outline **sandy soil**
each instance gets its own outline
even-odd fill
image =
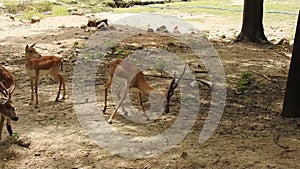
[[[239,43],[229,43],[225,40],[220,41],[219,36],[212,36],[226,33],[234,35],[232,28],[239,30],[239,21],[228,21],[226,26],[219,24],[220,19],[216,18],[212,20],[208,17],[202,24],[195,27],[204,27],[211,32],[211,42],[219,54],[225,70],[227,86],[227,98],[225,110],[217,129],[209,140],[203,144],[199,144],[198,139],[209,109],[210,90],[207,86],[199,84],[201,99],[201,107],[195,124],[184,140],[165,153],[149,158],[129,158],[114,154],[98,146],[87,134],[82,128],[74,110],[74,104],[72,100],[72,83],[74,66],[77,56],[82,50],[74,47],[74,43],[83,44],[87,43],[86,37],[91,38],[95,32],[87,32],[79,27],[87,22],[87,18],[83,16],[69,16],[43,19],[40,23],[32,24],[16,21],[12,21],[7,17],[0,17],[0,35],[1,62],[5,67],[13,72],[17,80],[17,86],[13,96],[14,104],[18,112],[20,121],[13,123],[13,128],[21,137],[25,136],[31,138],[31,145],[27,148],[20,146],[4,132],[2,142],[0,146],[0,168],[7,168],[149,168],[300,168],[299,160],[300,152],[300,123],[299,119],[284,119],[280,116],[292,47],[288,45],[259,45]],[[37,42],[37,48],[42,55],[52,54],[65,58],[63,75],[65,76],[67,87],[67,99],[59,102],[54,102],[58,84],[53,78],[41,78],[39,86],[40,107],[36,109],[28,104],[30,100],[30,84],[24,68],[25,60],[23,56],[25,45]],[[118,114],[111,127],[115,130],[132,137],[153,135],[163,132],[176,120],[179,107],[176,100],[180,100],[179,93],[176,93],[171,104],[172,111],[170,114],[162,115],[156,120],[150,123],[138,124],[131,121]],[[191,70],[205,69],[202,63],[192,57],[177,43],[163,36],[154,36],[144,33],[137,37],[133,37],[124,40],[118,49],[134,51],[136,46],[130,46],[134,43],[141,44],[146,42],[153,47],[159,47],[164,46],[168,51],[181,55],[189,59],[189,66]],[[103,94],[103,86],[107,79],[108,61],[117,55],[110,54],[106,57],[97,72],[96,87],[96,95],[99,107],[102,108]],[[245,71],[251,72],[251,83],[242,94],[237,91],[237,82]],[[146,76],[150,84],[165,91],[169,84],[169,79],[150,76]],[[270,31],[267,25],[266,30],[269,39],[279,39],[283,38],[276,28]],[[112,22],[121,15],[103,13],[98,15]],[[289,34],[293,26],[288,23],[281,23],[283,33]],[[111,98],[105,118],[107,119],[114,108]],[[195,74],[197,78],[210,79],[207,75]],[[160,74],[156,71],[151,70],[147,74]],[[103,33],[112,36],[111,30]],[[149,106],[148,101],[145,106]]]

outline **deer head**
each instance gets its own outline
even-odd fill
[[[29,44],[26,45],[25,50],[25,56],[28,60],[29,59],[32,57],[41,57],[41,55],[36,51],[37,50],[33,47],[37,44],[35,43],[30,46],[27,45]]]
[[[0,111],[2,115],[9,119],[14,120],[12,121],[17,121],[18,119],[18,117],[13,106],[12,107],[12,103],[11,100],[7,97],[5,93],[1,91],[0,94]]]

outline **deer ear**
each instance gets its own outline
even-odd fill
[[[0,105],[3,105],[7,103],[9,99],[7,98],[2,97],[0,100]]]
[[[28,45],[27,43],[25,50],[26,48],[27,50],[29,46]]]
[[[30,46],[31,47],[33,47],[37,44],[35,43]]]

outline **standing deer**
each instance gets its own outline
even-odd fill
[[[59,74],[60,69],[62,66],[62,59],[58,57],[54,56],[45,56],[41,57],[41,56],[36,50],[34,47],[35,43],[34,44],[30,46],[26,45],[25,52],[26,61],[25,66],[27,72],[30,78],[31,90],[31,103],[29,104],[33,104],[33,99],[34,101],[33,94],[34,90],[35,92],[36,98],[35,102],[35,106],[37,109],[38,101],[38,81],[40,76],[48,75],[49,74],[59,81],[59,89],[55,101],[58,101],[61,89],[61,85],[63,88],[63,95],[62,99],[66,98],[65,97],[65,83],[64,78],[63,76]]]
[[[13,74],[11,73],[1,65],[0,66],[0,111],[1,115],[0,128],[0,141],[1,139],[1,138],[4,122],[6,118],[7,124],[7,130],[11,136],[12,134],[11,120],[16,121],[18,120],[18,116],[16,115],[14,107],[12,106],[11,97],[13,92],[15,88],[15,78]]]
[[[108,123],[112,123],[112,119],[122,104],[127,94],[128,89],[134,88],[138,90],[138,99],[145,117],[149,120],[149,118],[146,114],[144,108],[141,95],[142,93],[150,97],[149,99],[160,106],[165,106],[165,113],[169,113],[169,105],[170,99],[174,91],[182,77],[185,72],[186,66],[179,79],[173,79],[171,83],[170,88],[165,96],[164,94],[154,89],[154,87],[150,86],[146,80],[144,74],[137,66],[127,59],[114,59],[110,62],[109,75],[109,79],[105,85],[105,96],[103,113],[105,113],[107,106],[107,93],[110,86],[111,86],[113,77],[115,76],[126,80],[126,84],[125,91],[121,97],[119,102],[116,108],[113,113],[109,118]]]

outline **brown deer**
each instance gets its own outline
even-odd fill
[[[0,128],[0,141],[1,139],[1,138],[4,122],[6,118],[7,124],[7,130],[9,133],[9,135],[13,135],[12,134],[11,120],[16,121],[18,120],[18,117],[13,106],[12,107],[11,97],[13,92],[15,88],[15,78],[13,74],[2,66],[1,64],[0,67],[0,111],[1,115]]]
[[[11,99],[11,96],[13,92],[15,89],[15,83],[16,81],[14,76],[11,72],[6,69],[1,65],[0,66],[0,90],[4,92],[7,96],[8,94],[9,99]]]
[[[147,119],[149,119],[145,112],[141,96],[142,93],[150,97],[148,98],[159,106],[165,107],[165,113],[169,113],[169,105],[170,99],[175,89],[178,85],[182,77],[185,72],[186,66],[183,72],[179,78],[180,79],[173,79],[167,94],[165,95],[158,91],[153,88],[155,87],[150,86],[146,80],[144,74],[137,66],[127,59],[114,59],[110,61],[109,75],[109,79],[105,85],[105,96],[103,113],[105,113],[107,106],[107,94],[108,90],[112,83],[113,77],[115,76],[126,80],[126,84],[125,91],[121,97],[119,102],[116,108],[113,113],[107,122],[112,123],[112,119],[122,104],[127,94],[127,89],[131,89],[133,88],[138,89],[138,99],[141,106],[144,114]]]
[[[38,81],[40,76],[49,75],[49,74],[59,81],[59,88],[55,101],[58,101],[61,90],[61,87],[63,87],[63,95],[62,99],[66,98],[65,97],[65,82],[64,78],[59,72],[63,62],[61,58],[54,56],[42,56],[38,53],[34,47],[35,43],[34,44],[30,46],[26,45],[25,52],[26,61],[25,66],[27,72],[30,78],[31,90],[31,103],[29,104],[33,104],[33,99],[34,101],[33,94],[34,90],[35,92],[36,98],[35,102],[35,106],[37,109],[38,101]]]

